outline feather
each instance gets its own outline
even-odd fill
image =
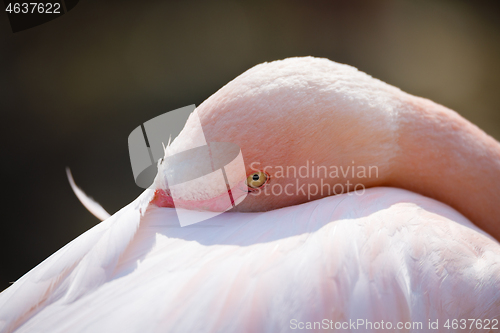
[[[73,191],[79,200],[87,210],[100,220],[102,221],[105,220],[111,216],[102,206],[84,193],[75,183],[70,170],[68,166],[66,170],[67,177]]]

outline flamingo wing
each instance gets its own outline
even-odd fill
[[[31,271],[0,295],[0,316],[5,328],[18,328],[18,332],[44,331],[57,332],[98,332],[109,331],[132,332],[202,332],[225,331],[272,332],[289,331],[296,323],[332,323],[350,321],[421,322],[425,331],[429,321],[465,318],[500,319],[500,245],[453,209],[439,202],[405,190],[390,188],[371,188],[361,196],[344,194],[272,211],[259,213],[225,213],[202,223],[180,228],[174,209],[149,206],[144,216],[130,212],[138,207],[137,201],[79,237]],[[418,327],[409,331],[422,331]]]
[[[90,293],[110,279],[115,265],[119,257],[133,238],[139,226],[141,217],[153,195],[152,190],[147,190],[133,202],[119,211],[111,217],[92,228],[56,252],[22,277],[0,294],[0,332],[10,332],[44,309],[52,307],[59,303],[70,304],[81,297]]]

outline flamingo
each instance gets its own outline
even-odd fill
[[[0,295],[0,332],[234,332],[286,332],[296,330],[368,331],[389,330],[412,332],[433,331],[492,331],[500,328],[500,204],[500,144],[451,110],[423,98],[411,96],[352,67],[321,58],[301,57],[260,64],[241,74],[201,104],[175,140],[165,147],[165,159],[158,162],[158,173],[153,186],[109,218],[103,208],[75,190],[87,208],[105,220],[81,235],[24,275]],[[167,158],[201,145],[204,141],[237,143],[245,160],[245,173],[228,176],[239,177],[230,190],[237,200],[239,192],[249,194],[230,210],[203,222],[180,228],[176,208],[199,210],[202,196],[204,207],[212,207],[229,190],[213,186],[212,193],[201,193],[195,188],[181,194],[174,205],[165,175],[180,171]],[[339,173],[322,177],[289,175],[285,171],[300,169],[311,172],[325,170]],[[337,186],[341,193],[321,192],[315,190]],[[377,173],[365,174],[372,166]],[[196,166],[196,158],[188,162]]]

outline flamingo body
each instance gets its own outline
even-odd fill
[[[421,322],[425,325],[437,319],[442,323],[449,318],[500,319],[500,245],[453,209],[439,202],[405,190],[389,188],[372,188],[360,196],[345,194],[268,212],[256,213],[226,213],[192,226],[180,228],[173,208],[150,207],[141,217],[141,207],[151,194],[147,192],[131,204],[68,244],[24,276],[0,296],[0,321],[5,332],[18,328],[16,332],[102,332],[106,331],[133,332],[194,332],[237,331],[243,327],[249,332],[288,332],[294,323],[321,322],[326,318],[334,323],[361,319],[374,322]]]
[[[159,161],[156,182],[137,199],[110,217],[69,180],[76,194],[93,213],[106,219],[52,255],[0,294],[0,332],[283,332],[302,328],[310,330],[336,329],[335,324],[355,321],[391,323],[394,332],[398,323],[412,323],[407,332],[429,331],[429,323],[439,321],[438,331],[446,331],[446,320],[475,319],[500,320],[500,244],[499,209],[500,144],[449,109],[408,94],[345,65],[311,57],[290,59],[258,65],[229,83],[204,102],[189,119],[178,137],[165,150],[165,158]],[[299,167],[312,161],[325,167],[353,165],[381,167],[375,177],[361,177],[354,173],[325,179],[331,188],[348,180],[368,188],[365,192],[351,192],[338,195],[324,194],[267,195],[262,191],[248,196],[233,209],[197,224],[181,228],[172,193],[177,192],[184,208],[194,215],[200,206],[213,207],[219,198],[238,188],[247,194],[248,175],[267,174],[261,188],[286,187],[299,182],[296,176],[280,177],[276,166]],[[227,184],[195,176],[185,183],[175,184],[168,177],[181,173],[190,164],[191,175],[197,175],[198,155],[174,165],[169,157],[213,142],[230,142],[242,149],[242,168],[226,169]],[[316,176],[300,178],[302,185],[323,187],[323,180]],[[344,331],[379,331],[376,327],[343,327]]]

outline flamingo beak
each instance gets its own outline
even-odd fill
[[[217,196],[203,200],[190,200],[174,199],[170,189],[156,189],[152,203],[159,207],[174,208],[181,208],[199,211],[224,212],[233,208],[242,201],[248,193],[248,189],[244,181],[241,181],[231,188],[227,184],[227,191]]]

